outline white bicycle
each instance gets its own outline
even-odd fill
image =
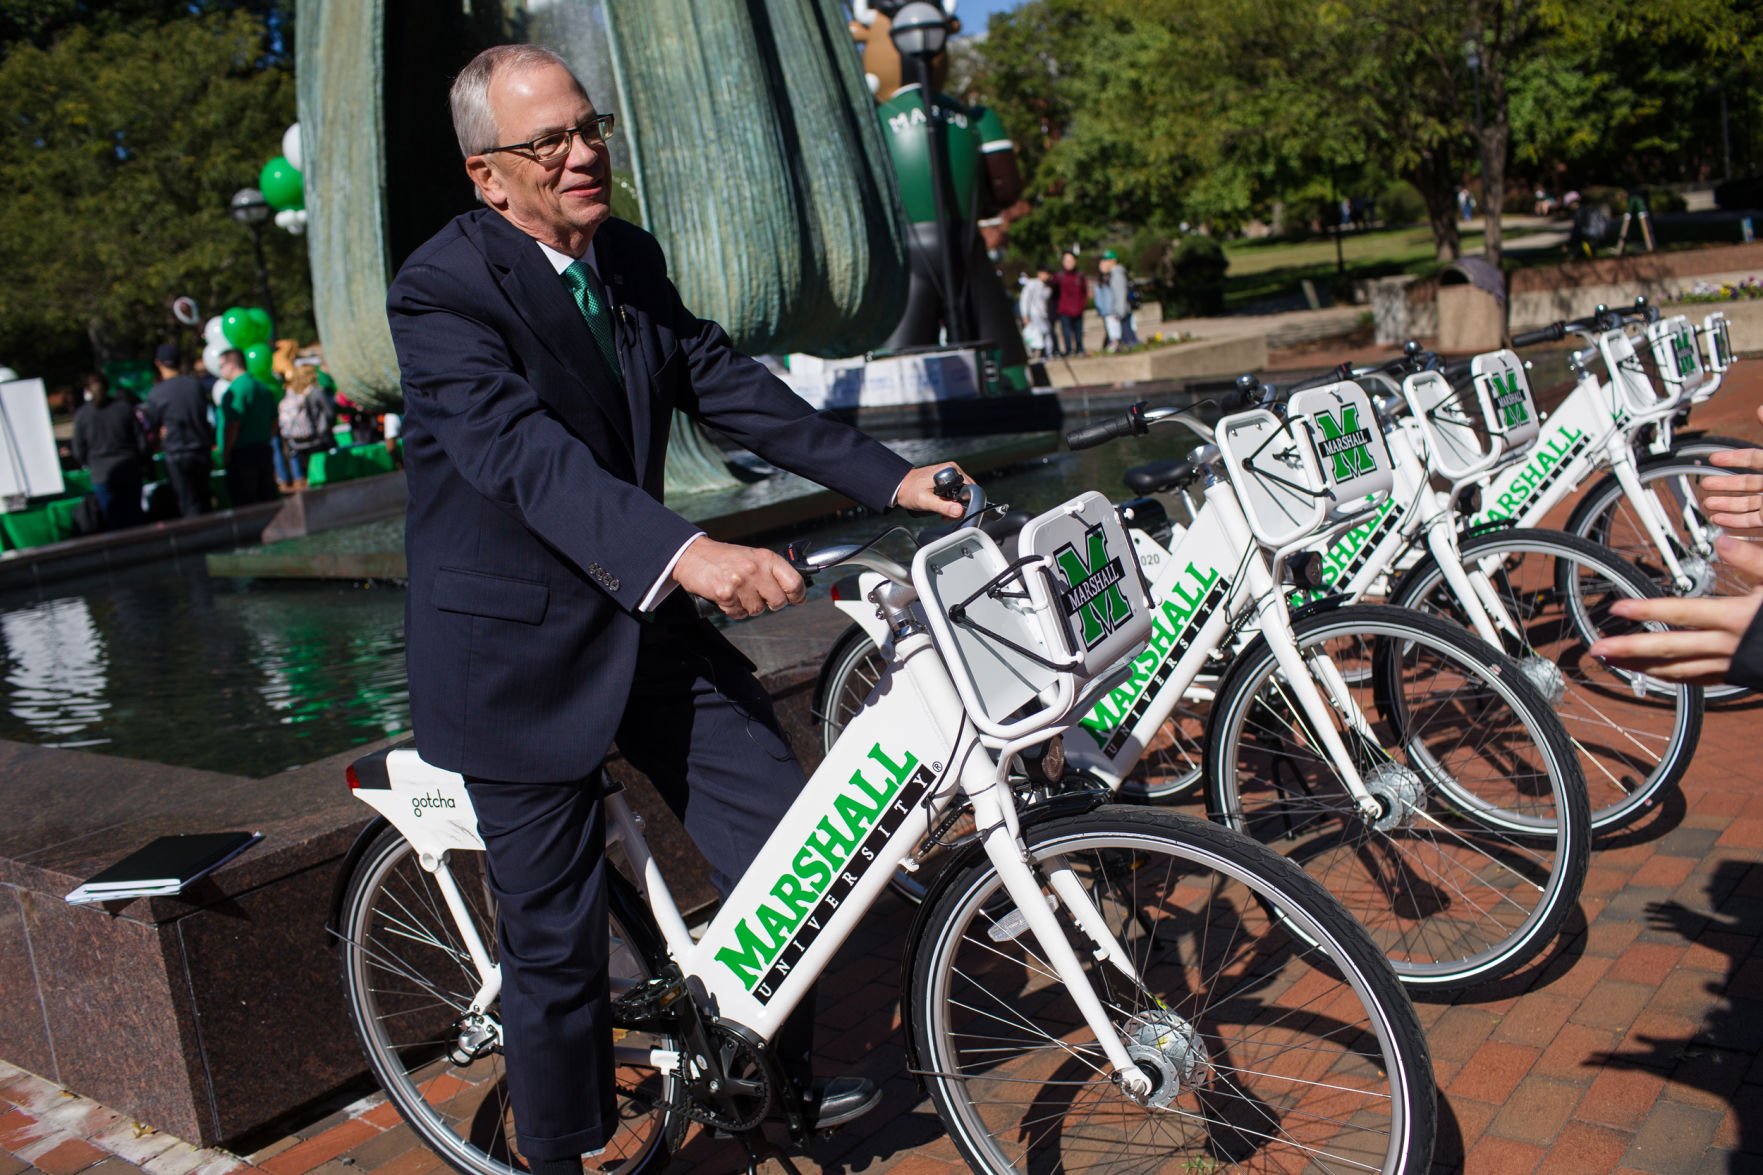
[[[933,884],[904,948],[901,1007],[910,1063],[962,1154],[977,1172],[1274,1169],[1426,1170],[1436,1123],[1431,1068],[1419,1024],[1386,961],[1336,900],[1291,863],[1229,830],[1166,812],[1109,807],[1098,790],[1070,787],[1025,805],[1010,782],[1024,752],[1052,741],[1126,670],[1152,630],[1152,604],[1112,507],[1091,493],[1033,519],[1012,559],[972,526],[920,547],[909,570],[866,546],[831,549],[794,560],[810,573],[848,562],[877,574],[872,600],[890,624],[889,659],[875,703],[856,716],[701,935],[688,929],[623,794],[605,796],[609,840],[623,869],[609,872],[620,1129],[596,1167],[626,1175],[662,1169],[692,1121],[740,1136],[755,1168],[766,1114],[780,1111],[799,1142],[811,1131],[766,1044],[903,866],[910,868],[954,808],[970,809],[979,830]],[[519,1131],[503,1081],[493,906],[483,879],[483,854],[463,781],[402,747],[367,757],[349,770],[354,793],[381,813],[352,851],[335,918],[349,1007],[373,1071],[415,1132],[456,1170],[480,1175],[521,1171]],[[984,497],[971,487],[969,519],[977,519]]]

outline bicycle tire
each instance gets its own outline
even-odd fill
[[[1693,483],[1703,476],[1730,473],[1701,459],[1667,454],[1648,458],[1638,463],[1637,472],[1643,487],[1660,495],[1680,556],[1687,551],[1695,559],[1705,561],[1706,573],[1692,595],[1746,595],[1752,589],[1748,579],[1717,559],[1712,542],[1723,530],[1710,524],[1695,503]],[[1573,509],[1564,530],[1607,547],[1634,564],[1658,584],[1666,595],[1682,596],[1613,473],[1605,473],[1588,488]],[[1756,692],[1740,685],[1705,686],[1706,702],[1727,702],[1750,698]],[[1692,522],[1696,533],[1687,533]]]
[[[1501,561],[1492,581],[1506,612],[1522,629],[1523,647],[1504,650],[1544,680],[1560,674],[1547,696],[1576,749],[1587,788],[1593,833],[1624,827],[1645,814],[1688,770],[1702,730],[1704,705],[1701,689],[1617,668],[1585,652],[1593,639],[1668,626],[1627,621],[1610,613],[1609,605],[1619,599],[1657,598],[1662,594],[1656,583],[1608,549],[1561,532],[1520,528],[1495,531],[1458,540],[1463,564],[1473,576],[1490,558]],[[1468,625],[1431,552],[1400,581],[1388,602]]]
[[[1584,780],[1560,723],[1510,660],[1479,640],[1436,618],[1389,606],[1357,605],[1294,619],[1296,643],[1305,657],[1369,667],[1368,681],[1348,688],[1373,737],[1363,738],[1330,709],[1356,766],[1386,808],[1375,822],[1360,813],[1281,682],[1271,648],[1261,636],[1238,659],[1220,692],[1207,751],[1208,803],[1213,817],[1261,842],[1281,844],[1364,924],[1405,985],[1459,991],[1522,969],[1553,941],[1577,900],[1587,867],[1590,833]]]
[[[823,663],[818,677],[812,712],[820,724],[823,751],[830,751],[852,716],[860,710],[879,681],[886,666],[885,660],[872,638],[860,625],[852,624],[841,634]]]
[[[340,926],[343,986],[350,1017],[374,1075],[406,1123],[430,1150],[462,1175],[525,1175],[498,1042],[462,1066],[447,1054],[460,1015],[466,1011],[478,978],[439,890],[401,833],[389,826],[374,839],[347,883]],[[619,1131],[585,1170],[631,1175],[664,1170],[686,1127],[685,1115],[669,1108],[684,1100],[676,1078],[620,1064]],[[452,853],[449,862],[487,951],[496,952],[493,903],[482,880],[483,853]],[[609,914],[614,992],[626,981],[652,976],[658,960]],[[667,1039],[628,1035],[620,1041],[620,1051],[642,1053],[644,1041],[671,1047]]]
[[[1763,447],[1751,440],[1724,435],[1699,432],[1679,432],[1675,436],[1668,455],[1682,458],[1703,459],[1715,453],[1737,449],[1755,449]],[[1644,458],[1653,455],[1642,451],[1638,456]]]
[[[1436,1130],[1436,1101],[1426,1043],[1411,1004],[1383,958],[1336,900],[1280,856],[1218,826],[1168,811],[1105,805],[1086,814],[1047,820],[1024,831],[1030,852],[1039,865],[1068,864],[1134,963],[1138,983],[1094,958],[1088,938],[1072,943],[1122,1035],[1167,1062],[1161,1073],[1180,1077],[1162,1108],[1142,1105],[1123,1094],[1080,1016],[1027,933],[1009,933],[1008,902],[994,867],[983,857],[940,890],[907,970],[914,1048],[929,1095],[957,1147],[974,1171],[987,1173],[1274,1169],[1426,1170]]]

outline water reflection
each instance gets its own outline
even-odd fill
[[[97,727],[110,707],[105,698],[108,651],[84,598],[54,600],[0,616],[0,638],[4,639],[8,706],[11,716],[42,736],[38,741],[57,746],[91,746],[104,741]]]
[[[183,560],[50,587],[39,593],[0,595],[6,697],[0,711],[0,737],[252,776],[271,774],[409,728],[403,640],[403,592],[344,584],[269,584],[209,580],[199,560]]]

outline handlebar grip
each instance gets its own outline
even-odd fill
[[[1559,341],[1565,336],[1566,328],[1563,322],[1558,321],[1547,326],[1513,335],[1510,342],[1514,348],[1528,347],[1546,343]]]
[[[1132,435],[1133,431],[1131,420],[1120,418],[1077,429],[1067,433],[1066,440],[1070,449],[1076,450],[1094,447],[1119,438]]]

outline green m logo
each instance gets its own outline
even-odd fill
[[[1525,424],[1529,418],[1526,402],[1527,398],[1520,389],[1520,373],[1514,369],[1504,373],[1504,381],[1500,372],[1490,374],[1490,383],[1496,412],[1502,428],[1509,429]]]
[[[1323,439],[1319,447],[1322,455],[1332,460],[1334,481],[1343,482],[1360,475],[1376,473],[1377,465],[1371,451],[1369,431],[1359,427],[1357,404],[1344,405],[1338,419],[1325,411],[1318,411],[1316,419],[1323,433]]]
[[[1081,553],[1070,543],[1056,550],[1054,559],[1068,586],[1063,598],[1066,615],[1081,615],[1083,641],[1086,649],[1093,649],[1109,634],[1132,616],[1132,610],[1121,588],[1125,573],[1120,557],[1109,559],[1103,527],[1099,523],[1084,532],[1086,551]]]
[[[1679,377],[1685,377],[1695,372],[1699,363],[1689,332],[1680,332],[1672,337],[1672,347]]]

